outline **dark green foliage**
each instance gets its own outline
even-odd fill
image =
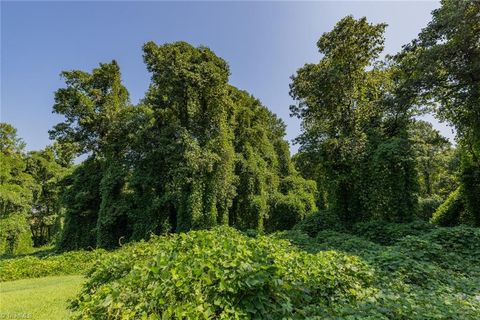
[[[393,222],[402,223],[412,221],[417,210],[417,198],[415,197],[418,186],[415,168],[415,161],[413,157],[409,140],[405,137],[393,137],[379,144],[375,149],[370,157],[371,161],[368,161],[361,180],[364,187],[359,193],[363,192],[362,196],[364,205],[364,210],[366,210],[365,219],[383,220],[387,222]]]
[[[296,224],[304,219],[316,211],[315,197],[316,191],[316,186],[314,182],[306,180],[298,176],[290,176],[281,180],[279,188],[280,193],[277,193],[270,201],[270,205],[271,209],[270,213],[270,217],[268,221],[268,228],[270,231],[291,229]]]
[[[65,192],[63,202],[66,208],[64,228],[58,247],[61,251],[92,248],[96,248],[97,238],[96,228],[98,217],[98,213],[100,206],[100,183],[102,179],[101,164],[93,158],[89,158],[75,168],[71,176],[67,178],[70,181],[66,181],[69,185]]]
[[[144,45],[144,59],[148,69],[152,74],[152,82],[146,96],[138,106],[131,106],[128,100],[128,93],[121,83],[120,72],[117,63],[102,64],[90,73],[75,71],[63,73],[68,87],[57,91],[54,111],[64,115],[66,119],[51,131],[51,136],[61,141],[75,144],[80,153],[90,152],[89,162],[95,163],[97,174],[90,176],[89,168],[72,176],[70,189],[95,201],[67,196],[64,204],[68,210],[65,222],[65,230],[60,247],[64,249],[86,248],[93,245],[92,236],[96,239],[95,246],[112,249],[122,242],[149,238],[153,234],[209,228],[227,224],[243,230],[252,229],[259,231],[289,228],[315,211],[315,183],[299,176],[291,163],[288,143],[284,139],[286,125],[251,95],[228,85],[229,69],[227,63],[205,47],[196,48],[184,42],[160,45],[150,42]]]
[[[90,274],[90,278],[78,300],[74,302],[77,318],[108,319],[135,319],[141,317],[152,319],[164,318],[213,319],[277,319],[285,317],[303,319],[317,315],[320,309],[330,310],[332,305],[361,299],[368,289],[372,274],[368,267],[356,258],[333,252],[324,252],[313,255],[296,250],[286,242],[266,237],[248,238],[230,228],[221,228],[211,231],[197,231],[167,237],[155,238],[147,245],[129,246],[101,262]]]
[[[169,177],[164,188],[177,213],[175,230],[182,231],[193,229],[207,228],[220,224],[228,223],[228,213],[235,191],[233,183],[234,157],[232,128],[228,126],[229,114],[233,108],[228,91],[228,81],[229,71],[227,63],[205,47],[195,48],[187,43],[181,42],[159,46],[151,42],[144,45],[144,59],[148,69],[152,74],[152,83],[146,97],[145,101],[155,115],[157,124],[154,129],[158,138],[162,140],[161,149],[170,149],[174,154],[165,154],[165,170],[163,174]]]
[[[62,150],[61,146],[55,145],[46,148],[40,151],[33,151],[28,154],[26,160],[26,172],[30,174],[36,183],[33,189],[33,201],[29,214],[30,229],[32,233],[32,238],[34,247],[42,246],[51,243],[60,236],[61,228],[61,222],[63,213],[63,209],[61,205],[61,195],[63,187],[62,179],[70,172],[71,159],[67,156],[61,154]]]
[[[340,231],[344,230],[344,227],[336,214],[331,210],[321,210],[309,216],[302,221],[295,225],[293,229],[301,232],[310,236],[310,237],[314,237],[320,232],[324,230],[335,230]]]
[[[10,125],[5,123],[0,123],[0,253],[15,254],[19,252],[27,252],[31,247],[31,241],[27,218],[33,196],[31,191],[35,188],[35,183],[32,178],[26,171],[26,165],[23,153],[24,144],[21,139],[17,137],[16,129]]]
[[[417,164],[417,168],[419,179],[419,197],[423,198],[440,197],[444,199],[458,187],[459,154],[459,150],[452,147],[451,143],[446,138],[441,135],[439,131],[434,129],[431,123],[419,120],[416,120],[411,123],[409,130],[412,146]]]
[[[419,198],[419,211],[418,216],[421,220],[425,221],[429,221],[432,217],[433,214],[439,207],[444,201],[443,200],[440,196],[436,195],[433,196],[425,198]]]
[[[460,181],[460,191],[465,207],[464,217],[468,217],[468,223],[478,225],[479,209],[479,187],[478,169],[480,165],[480,114],[477,109],[480,102],[480,48],[478,44],[480,40],[480,5],[477,1],[467,0],[463,1],[443,0],[441,7],[432,12],[432,21],[422,31],[417,38],[404,48],[401,53],[397,55],[397,60],[404,74],[403,91],[412,98],[411,104],[431,106],[439,118],[447,121],[456,129],[458,144],[460,148],[462,163],[462,171]]]
[[[369,298],[344,305],[340,304],[334,305],[335,316],[324,314],[318,319],[416,319],[420,320],[431,319],[477,319],[480,315],[480,303],[477,298],[480,287],[480,251],[479,230],[472,227],[432,228],[418,222],[417,226],[410,224],[405,225],[391,224],[375,226],[375,233],[362,230],[365,235],[377,241],[384,242],[378,235],[394,234],[396,241],[388,246],[375,243],[364,238],[361,232],[356,235],[328,230],[320,231],[315,239],[297,232],[288,232],[279,234],[280,238],[288,239],[297,246],[309,252],[317,252],[321,250],[337,250],[359,256],[375,269],[374,290]]]
[[[460,180],[462,184],[462,195],[464,200],[465,208],[464,216],[461,222],[467,224],[480,227],[480,161],[475,161],[466,154],[462,160]]]

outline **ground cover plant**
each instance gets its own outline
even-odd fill
[[[76,319],[177,319],[181,318],[210,319],[306,319],[477,319],[480,315],[480,266],[479,229],[460,227],[451,229],[439,228],[417,236],[406,235],[391,245],[382,245],[351,234],[327,230],[321,232],[314,238],[298,231],[288,231],[267,236],[258,235],[250,236],[226,227],[220,227],[210,231],[195,231],[163,237],[156,237],[149,241],[124,247],[100,261],[90,270],[86,284],[72,305]],[[463,241],[465,236],[473,241]]]
[[[91,267],[99,259],[106,253],[102,250],[88,251],[69,252],[61,254],[51,253],[47,255],[27,255],[23,257],[11,258],[5,258],[0,260],[0,281],[8,281],[20,279],[45,277],[46,276],[69,275],[80,275]]]

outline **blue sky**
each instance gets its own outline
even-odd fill
[[[230,83],[253,94],[287,123],[287,139],[294,139],[299,133],[299,120],[289,117],[289,105],[293,103],[288,93],[291,75],[304,64],[318,61],[320,57],[315,44],[322,33],[330,30],[338,20],[349,14],[357,17],[366,16],[371,22],[385,22],[389,24],[386,34],[386,53],[394,53],[417,35],[430,19],[430,12],[439,6],[439,2],[359,2],[128,2],[1,2],[1,121],[10,123],[17,128],[20,136],[26,141],[28,150],[42,148],[50,142],[47,131],[62,118],[51,113],[54,91],[64,85],[59,75],[62,70],[79,69],[89,71],[100,63],[116,59],[121,66],[124,83],[130,92],[132,102],[137,102],[144,94],[148,86],[150,77],[143,63],[141,47],[144,42],[152,40],[160,44],[181,40],[197,45],[206,45],[229,63],[231,71]],[[447,137],[452,137],[451,130],[444,125],[435,124]]]

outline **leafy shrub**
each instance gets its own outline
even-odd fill
[[[209,231],[193,231],[188,233],[154,238],[150,242],[126,247],[113,254],[92,269],[90,278],[79,297],[73,304],[78,319],[172,319],[249,319],[253,318],[270,319],[293,318],[302,319],[315,315],[316,309],[329,310],[332,304],[360,300],[368,291],[368,286],[372,279],[371,270],[357,258],[330,251],[311,254],[295,249],[288,242],[271,237],[262,236],[249,238],[230,228],[222,227]]]
[[[104,255],[104,251],[98,250],[89,252],[85,251],[70,252],[57,255],[37,256],[26,256],[19,258],[4,259],[0,261],[0,281],[7,281],[28,278],[32,278],[57,275],[62,275],[79,274],[84,272],[92,266],[96,260]]]
[[[278,194],[275,199],[271,205],[271,217],[268,224],[270,230],[285,230],[290,229],[297,223],[304,219],[307,213],[305,203],[296,197],[292,195],[288,195]]]

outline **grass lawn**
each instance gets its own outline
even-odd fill
[[[25,319],[46,320],[67,319],[70,312],[67,309],[67,299],[74,297],[79,290],[84,279],[82,276],[74,275],[76,276],[57,276],[19,280],[0,283],[0,319]]]

